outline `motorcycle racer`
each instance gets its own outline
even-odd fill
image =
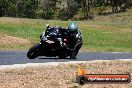
[[[68,30],[68,41],[67,39],[68,43],[68,47],[72,50],[74,51],[71,53],[71,57],[72,59],[76,59],[76,55],[77,55],[79,50],[82,46],[83,42],[82,44],[82,35],[80,29],[79,29],[77,24],[72,22],[72,23],[69,24],[68,28],[67,32]]]
[[[61,50],[66,52],[70,50],[71,51],[70,56],[71,59],[76,59],[76,57],[80,48],[82,47],[82,37],[81,32],[76,23],[73,22],[69,24],[68,27],[69,28],[58,27],[60,26],[52,27],[48,25],[47,24],[45,33],[43,33],[45,36],[60,34],[56,36],[58,37],[56,38],[59,42],[61,47]],[[42,38],[42,34],[40,37],[40,39],[42,40],[44,39],[41,39]],[[60,56],[64,58],[66,56]],[[50,32],[53,31],[55,32]]]
[[[55,28],[60,30],[61,37],[62,39],[63,40],[59,42],[64,42],[60,45],[64,48],[66,48],[72,51],[71,56],[70,58],[75,59],[76,59],[76,55],[77,55],[79,50],[82,46],[82,35],[80,29],[79,29],[77,24],[73,22],[71,23],[69,23],[68,28],[57,27]],[[51,27],[47,26],[47,28],[48,30],[54,27]]]

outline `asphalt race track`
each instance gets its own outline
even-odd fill
[[[26,56],[27,51],[0,51],[0,65],[8,65],[19,64],[34,63],[39,63],[54,62],[60,62],[75,61],[85,61],[100,60],[109,60],[124,59],[132,59],[132,53],[119,53],[121,52],[111,53],[110,52],[108,53],[109,52],[105,53],[95,52],[96,53],[90,52],[80,52],[78,55],[76,60],[72,60],[68,58],[66,59],[58,59],[58,57],[37,57],[39,58],[29,60]]]

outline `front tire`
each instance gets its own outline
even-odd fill
[[[39,43],[30,48],[27,54],[27,57],[30,59],[36,59],[34,58],[38,57],[39,53],[39,49],[40,45]]]

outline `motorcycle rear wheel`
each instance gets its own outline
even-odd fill
[[[60,60],[61,59],[65,59],[67,57],[65,56],[58,56]]]

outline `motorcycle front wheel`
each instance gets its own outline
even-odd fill
[[[39,53],[40,44],[39,43],[30,48],[27,54],[27,57],[30,59],[34,59],[38,57]]]

